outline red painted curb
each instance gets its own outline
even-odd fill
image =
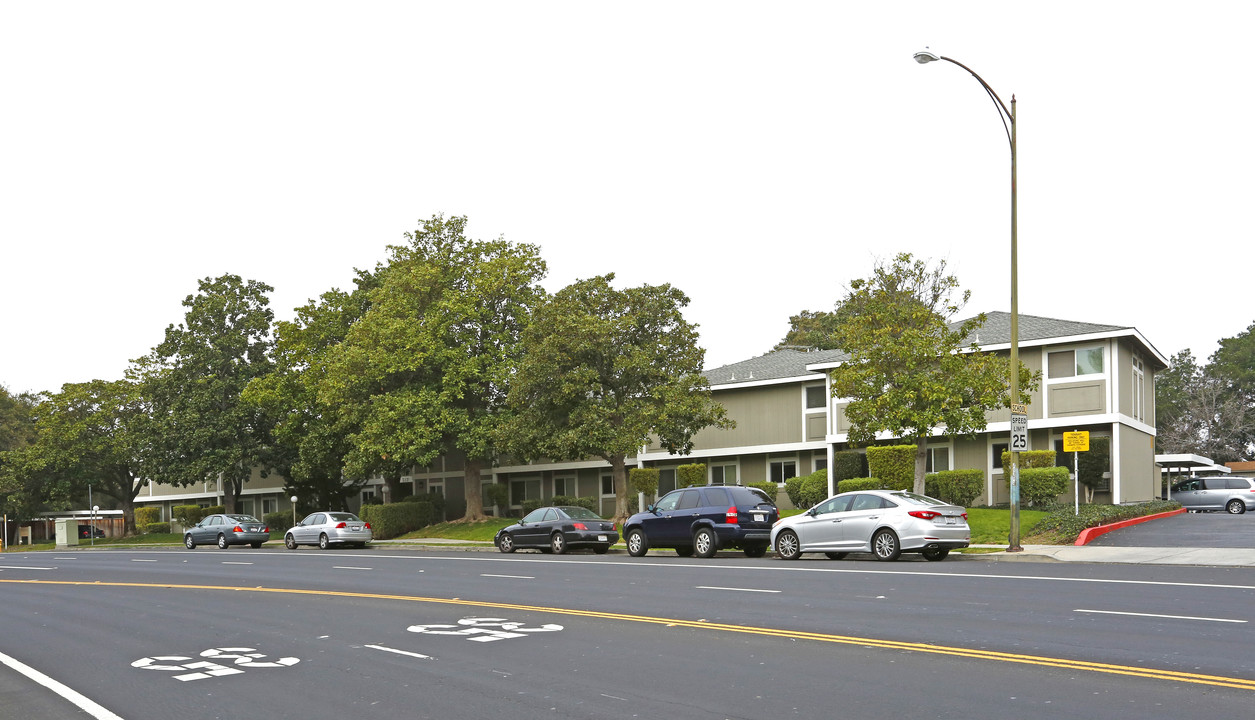
[[[1081,546],[1085,545],[1097,537],[1114,530],[1160,518],[1167,517],[1187,512],[1185,508],[1172,511],[1140,517],[1086,529],[1080,533],[1074,545]]]

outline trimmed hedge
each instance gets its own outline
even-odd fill
[[[433,523],[444,522],[445,520],[446,498],[440,492],[427,492],[429,493],[411,495],[404,498],[399,502],[414,503],[426,503],[432,507],[434,515]]]
[[[790,478],[785,481],[785,492],[791,503],[795,508],[804,509],[803,500],[803,485],[805,481],[805,476],[799,476]]]
[[[779,486],[775,482],[766,481],[764,482],[752,482],[747,484],[747,486],[761,490],[768,496],[774,505],[777,500],[779,490]]]
[[[137,527],[146,527],[149,525],[160,522],[161,507],[136,507],[134,510],[134,519]],[[165,532],[169,532],[168,528]]]
[[[821,502],[829,497],[828,488],[828,479],[826,470],[819,470],[805,477],[802,487],[802,491],[804,506],[808,508],[813,506]]]
[[[899,490],[909,490],[914,488],[916,445],[897,445],[895,446],[873,446],[867,448],[868,466],[869,476],[881,479],[886,483],[886,489]]]
[[[186,529],[195,525],[208,514],[207,510],[195,505],[178,505],[172,507],[171,516]]]
[[[167,522],[153,522],[144,524],[144,532],[147,534],[169,534],[171,530],[170,522],[166,521]]]
[[[843,480],[868,476],[864,454],[854,451],[840,451],[833,454],[832,477],[838,483]]]
[[[290,511],[278,511],[265,514],[262,519],[272,533],[283,534],[294,525],[293,518],[293,513]]]
[[[1037,504],[1050,503],[1067,490],[1069,477],[1067,467],[1037,467],[1021,468],[1019,476],[1021,501],[1026,502],[1030,505]],[[1009,470],[1004,477],[1005,486],[1009,488],[1011,480]]]
[[[964,506],[970,506],[975,499],[980,496],[984,488],[984,472],[976,469],[965,469],[944,471],[927,474],[925,480],[925,494],[953,504]]]
[[[388,539],[402,535],[432,524],[435,513],[433,506],[426,502],[400,502],[381,505],[366,505],[361,508],[360,518],[371,525],[374,539]]]
[[[841,481],[838,485],[837,490],[838,494],[852,491],[882,489],[889,489],[886,483],[879,479],[874,477],[867,478],[853,478]]]
[[[648,498],[652,498],[656,497],[658,491],[660,472],[659,468],[631,468],[628,473],[629,486],[635,491],[643,494]]]
[[[1019,456],[1021,471],[1028,468],[1052,468],[1056,466],[1056,454],[1054,450],[1033,450],[1031,451],[1020,451]],[[1010,451],[1003,451],[1001,459],[1004,476],[1010,478]]]
[[[693,463],[678,466],[676,469],[676,476],[677,488],[697,486],[703,486],[707,484],[706,467],[705,463]]]
[[[1059,543],[1074,543],[1079,534],[1086,529],[1129,519],[1180,509],[1181,505],[1174,501],[1163,501],[1157,500],[1135,505],[1081,505],[1078,514],[1073,506],[1062,507],[1052,512],[1033,526],[1029,532],[1034,535],[1047,535]]]

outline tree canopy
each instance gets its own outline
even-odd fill
[[[711,398],[708,382],[701,373],[705,351],[698,346],[697,328],[683,318],[682,310],[690,301],[681,291],[667,284],[618,290],[612,287],[613,273],[579,281],[563,289],[539,309],[523,336],[524,356],[508,395],[512,414],[500,430],[501,441],[510,451],[524,459],[547,458],[561,460],[601,457],[611,464],[616,494],[616,517],[628,516],[628,488],[624,460],[655,438],[665,449],[684,454],[691,450],[694,433],[708,426],[731,427],[723,407]]]
[[[1242,370],[1215,363],[1200,367],[1189,350],[1183,350],[1171,358],[1169,367],[1156,377],[1157,451],[1161,453],[1189,453],[1207,457],[1216,462],[1243,460],[1250,456],[1250,430],[1255,418],[1248,395],[1241,390]],[[1233,354],[1226,354],[1226,363],[1235,361]],[[1222,340],[1220,353],[1227,347]]]
[[[850,357],[831,371],[833,396],[850,399],[844,411],[850,424],[849,437],[852,444],[870,444],[882,433],[916,442],[915,492],[923,492],[928,437],[935,434],[957,435],[978,432],[986,427],[986,412],[1009,405],[1009,359],[979,350],[977,344],[967,342],[986,321],[983,314],[952,325],[951,320],[965,307],[971,292],[960,292],[957,278],[946,273],[946,262],[940,261],[931,270],[926,262],[901,252],[890,264],[878,263],[870,277],[853,281],[837,307],[832,336],[836,346]],[[1020,366],[1021,402],[1028,402],[1038,378]]]

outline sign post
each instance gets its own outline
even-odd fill
[[[1075,431],[1063,433],[1063,446],[1064,452],[1074,452],[1074,514],[1079,516],[1079,452],[1089,450],[1089,431]]]

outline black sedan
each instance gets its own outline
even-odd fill
[[[198,543],[206,543],[215,542],[220,549],[226,549],[232,545],[249,545],[254,548],[259,548],[269,537],[269,529],[263,522],[250,515],[238,514],[216,514],[206,517],[196,525],[187,529],[184,534],[185,546],[189,549],[194,549]]]
[[[539,508],[527,514],[520,522],[499,530],[493,542],[502,553],[511,553],[520,548],[537,548],[546,553],[563,554],[570,548],[589,547],[599,554],[604,554],[619,538],[615,525],[585,508],[576,506],[553,506]]]

